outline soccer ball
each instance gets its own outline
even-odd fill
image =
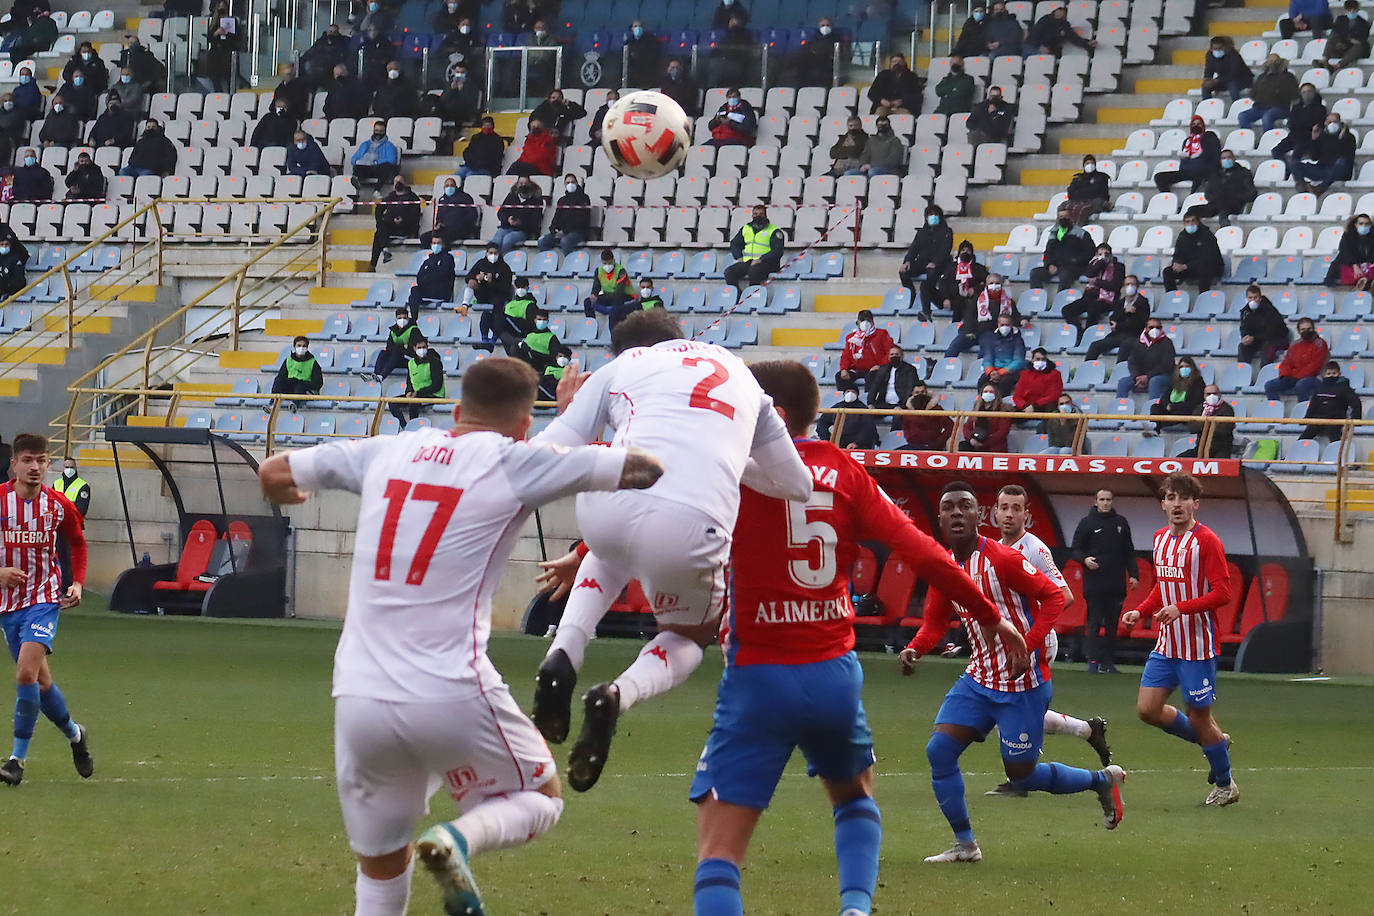
[[[602,125],[602,147],[614,168],[622,175],[647,180],[663,176],[679,168],[685,159],[691,140],[691,123],[681,106],[668,96],[656,91],[643,90],[628,93],[616,101],[608,110]]]

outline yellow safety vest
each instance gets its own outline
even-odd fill
[[[69,484],[62,480],[57,488],[58,492],[73,502],[82,489],[88,485],[86,481],[78,475]]]
[[[771,253],[771,238],[777,227],[771,223],[762,230],[754,230],[751,223],[746,223],[741,230],[744,243],[743,260],[748,261],[753,260]]]

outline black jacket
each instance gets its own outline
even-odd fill
[[[1225,265],[1214,233],[1206,225],[1200,225],[1194,234],[1183,230],[1178,233],[1173,261],[1187,266],[1192,274],[1199,277],[1220,278],[1225,274]]]
[[[529,116],[530,120],[540,120],[546,128],[556,127],[561,138],[571,137],[571,128],[576,121],[586,116],[587,112],[583,106],[565,98],[561,104],[555,104],[546,99],[537,106]]]
[[[1342,234],[1333,266],[1339,276],[1338,267],[1342,265],[1352,265],[1374,263],[1374,232],[1362,236],[1353,228],[1347,230]]]
[[[539,234],[544,212],[544,200],[537,187],[532,185],[533,193],[526,199],[521,198],[518,191],[513,187],[503,202],[497,214],[498,225],[502,228],[516,228],[525,234],[527,238],[533,238]],[[516,220],[515,224],[510,223],[512,218]]]
[[[275,88],[273,94],[274,102],[280,100],[286,103],[287,113],[298,119],[304,119],[310,117],[311,111],[311,89],[304,79],[297,76],[281,81]]]
[[[1328,45],[1332,45],[1339,40],[1347,44],[1360,43],[1368,45],[1371,26],[1369,21],[1360,16],[1353,19],[1343,15],[1336,15],[1334,19],[1328,38]]]
[[[1292,143],[1294,153],[1300,157],[1311,144],[1311,132],[1313,128],[1323,124],[1328,113],[1319,93],[1311,104],[1305,104],[1299,99],[1289,109],[1288,117],[1289,139]]]
[[[882,99],[899,99],[906,100],[908,109],[918,114],[922,101],[922,80],[910,69],[897,70],[888,69],[880,72],[875,77],[868,93],[868,97],[872,104],[872,110],[876,111]]]
[[[292,144],[295,132],[299,126],[299,121],[288,111],[279,115],[274,107],[257,124],[251,136],[250,145],[258,147],[287,147]]]
[[[694,118],[700,116],[701,94],[699,84],[690,76],[683,71],[676,80],[670,80],[665,76],[659,90],[678,103],[689,117]]]
[[[1235,48],[1226,48],[1223,57],[1219,59],[1213,56],[1210,50],[1206,53],[1204,68],[1204,79],[1219,78],[1228,85],[1234,83],[1244,88],[1249,88],[1253,81],[1253,73]]]
[[[1091,236],[1081,226],[1075,226],[1070,229],[1060,239],[1057,225],[1051,230],[1043,255],[1043,262],[1046,267],[1053,265],[1058,268],[1063,276],[1074,278],[1082,274],[1095,254],[1096,246]]]
[[[1047,48],[1054,54],[1060,53],[1065,42],[1084,48],[1089,48],[1089,42],[1076,32],[1066,18],[1062,20],[1048,12],[1034,23],[1028,34],[1026,41],[1028,45],[1037,48]]]
[[[963,295],[959,290],[959,283],[957,273],[958,263],[956,259],[951,258],[942,273],[937,286],[937,290],[942,299],[953,299]],[[975,259],[971,265],[971,284],[974,298],[982,290],[989,272],[986,267]]]
[[[1126,519],[1114,510],[1104,513],[1093,507],[1078,525],[1072,540],[1070,556],[1081,563],[1089,555],[1096,560],[1099,569],[1093,570],[1083,567],[1084,594],[1125,594],[1127,577],[1138,577],[1138,566],[1130,526]]]
[[[26,268],[27,252],[21,247],[12,247],[10,253],[6,255],[0,255],[0,294],[7,296],[14,295],[23,289],[27,284],[25,269]]]
[[[580,187],[577,191],[564,194],[558,201],[550,226],[550,231],[575,232],[587,239],[591,222],[590,198]]]
[[[328,91],[324,104],[324,113],[326,118],[366,118],[370,105],[370,89],[356,77],[348,76],[338,82]]]
[[[97,94],[105,93],[109,86],[109,74],[108,67],[98,54],[92,54],[91,60],[85,61],[79,53],[73,55],[64,67],[61,76],[64,82],[70,80],[76,70],[81,70],[85,78],[84,85]]]
[[[377,88],[372,99],[372,114],[379,118],[414,117],[419,100],[419,89],[404,76],[395,80],[385,79]]]
[[[436,231],[446,241],[477,237],[480,223],[480,214],[471,195],[461,188],[451,197],[439,196],[435,212]]]
[[[39,142],[49,142],[54,146],[73,147],[80,144],[82,122],[80,117],[71,106],[66,106],[61,113],[50,111],[44,120],[39,133]]]
[[[1128,311],[1125,296],[1120,297],[1110,316],[1114,333],[1129,333],[1134,341],[1142,333],[1150,315],[1150,302],[1146,296],[1138,293],[1135,300],[1131,305],[1134,310]]]
[[[1212,425],[1213,429],[1210,447],[1205,455],[1199,453],[1197,457],[1225,459],[1231,458],[1234,450],[1235,423],[1216,423]],[[1235,417],[1235,412],[1231,404],[1224,400],[1213,410],[1212,416],[1223,417]],[[1190,429],[1201,438],[1209,424],[1204,420],[1189,424]]]
[[[452,86],[444,90],[440,98],[440,106],[444,119],[453,121],[460,128],[475,121],[481,109],[481,93],[470,77],[461,88]]]
[[[61,97],[69,110],[82,120],[90,120],[96,117],[98,106],[98,97],[96,92],[91,89],[89,83],[83,80],[83,84],[79,87],[69,82],[63,84],[55,95]]]
[[[1353,177],[1356,151],[1356,143],[1353,135],[1346,126],[1342,124],[1342,130],[1333,136],[1323,128],[1319,135],[1312,143],[1307,155],[1325,166],[1333,165],[1339,160],[1345,160],[1345,168],[1336,176],[1337,180],[1349,180]]]
[[[384,228],[388,236],[411,238],[418,237],[421,209],[419,205],[420,199],[413,189],[408,189],[404,194],[393,190],[386,195],[377,215],[377,223],[380,231]]]
[[[870,407],[889,406],[886,398],[890,377],[894,371],[896,375],[895,386],[897,400],[894,406],[904,405],[910,396],[918,379],[917,369],[911,364],[903,360],[895,365],[888,363],[876,367],[869,372],[866,381],[867,400]]]
[[[1209,203],[1215,206],[1221,213],[1232,214],[1240,213],[1258,197],[1254,181],[1253,173],[1241,163],[1237,162],[1229,168],[1220,168],[1205,182],[1205,191]]]
[[[949,267],[954,243],[953,233],[946,220],[942,219],[937,226],[923,225],[917,229],[912,242],[903,257],[903,262],[909,265],[909,276],[916,276],[926,273],[928,264],[936,264],[934,271],[937,276]]]
[[[955,56],[968,57],[984,55],[988,50],[986,41],[985,24],[970,17],[966,20],[961,29],[952,54]]]
[[[994,142],[1003,142],[1010,138],[1016,113],[1016,107],[1004,101],[992,102],[985,100],[975,105],[967,121],[968,130],[980,130]]]
[[[1285,346],[1291,339],[1291,334],[1282,315],[1267,297],[1261,297],[1257,306],[1253,307],[1247,303],[1241,310],[1239,330],[1242,337],[1250,336],[1260,343],[1275,343]]]
[[[91,145],[96,147],[110,145],[125,148],[133,145],[136,131],[136,122],[132,114],[122,108],[117,109],[108,109],[96,119],[91,129],[89,139]]]
[[[466,280],[474,286],[474,294],[477,301],[481,303],[501,307],[511,298],[513,290],[513,273],[504,258],[498,257],[494,263],[486,260],[484,254],[475,259],[466,276]]]
[[[507,141],[497,133],[485,134],[480,131],[472,136],[464,152],[464,164],[474,170],[495,176],[500,174],[505,149]]]
[[[1128,370],[1132,377],[1143,375],[1150,377],[1161,375],[1172,375],[1177,359],[1174,343],[1169,337],[1164,336],[1148,346],[1143,345],[1138,340],[1133,344],[1128,357]]]
[[[40,165],[22,166],[15,169],[12,186],[12,199],[19,201],[45,201],[53,199],[53,179],[50,173]]]
[[[431,252],[426,257],[417,271],[415,286],[415,294],[421,298],[448,301],[453,299],[455,279],[455,262],[449,251],[445,250],[436,254]]]
[[[1323,379],[1313,392],[1305,415],[1305,419],[1362,419],[1362,403],[1351,387],[1348,379],[1342,377],[1334,380]],[[1340,438],[1340,426],[1311,426],[1303,430],[1302,438]]]
[[[84,167],[74,167],[70,170],[65,179],[68,197],[74,199],[104,199],[106,192],[106,180],[104,174],[100,168],[92,163]]]

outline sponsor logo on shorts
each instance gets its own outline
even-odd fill
[[[578,583],[577,588],[594,589],[598,591],[603,591],[602,586],[594,578],[588,577]]]
[[[31,632],[35,635],[51,638],[54,634],[54,626],[50,623],[35,623],[31,625]]]
[[[533,778],[538,779],[543,775],[547,768],[547,763],[541,762],[535,768],[533,772]]]
[[[1007,747],[1016,750],[1029,750],[1033,748],[1033,743],[1029,741],[1029,735],[1026,733],[1022,733],[1018,736],[1019,740],[1013,741],[1004,736],[1002,740],[1002,744]]]
[[[1211,686],[1204,680],[1204,686],[1199,689],[1192,689],[1188,690],[1189,697],[1200,698],[1204,698],[1211,695],[1213,691]]]
[[[470,767],[462,767],[448,771],[445,775],[446,782],[452,790],[458,790],[463,789],[468,786],[477,781],[477,775],[474,769]]]

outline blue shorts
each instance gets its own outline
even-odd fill
[[[1140,684],[1141,688],[1164,688],[1172,691],[1176,687],[1182,687],[1185,705],[1195,708],[1209,708],[1216,700],[1215,690],[1217,671],[1217,658],[1193,661],[1167,657],[1152,650],[1143,671]]]
[[[50,655],[52,643],[56,633],[60,607],[55,603],[43,603],[0,615],[0,626],[3,630],[12,657],[17,661],[21,645],[26,642],[33,642],[43,644]]]
[[[710,794],[722,802],[766,810],[793,750],[800,747],[808,764],[808,775],[839,783],[851,781],[875,763],[872,737],[861,698],[863,672],[854,652],[833,659],[804,665],[752,665],[727,667],[720,683],[712,728],[700,758],[689,794],[694,802]]]
[[[995,724],[1000,732],[1001,752],[1004,761],[1034,762],[1038,759],[1043,741],[1044,716],[1049,708],[1053,691],[1052,682],[1047,682],[1029,691],[1013,692],[998,691],[982,686],[964,672],[949,690],[936,716],[935,723],[967,726],[986,736]]]

